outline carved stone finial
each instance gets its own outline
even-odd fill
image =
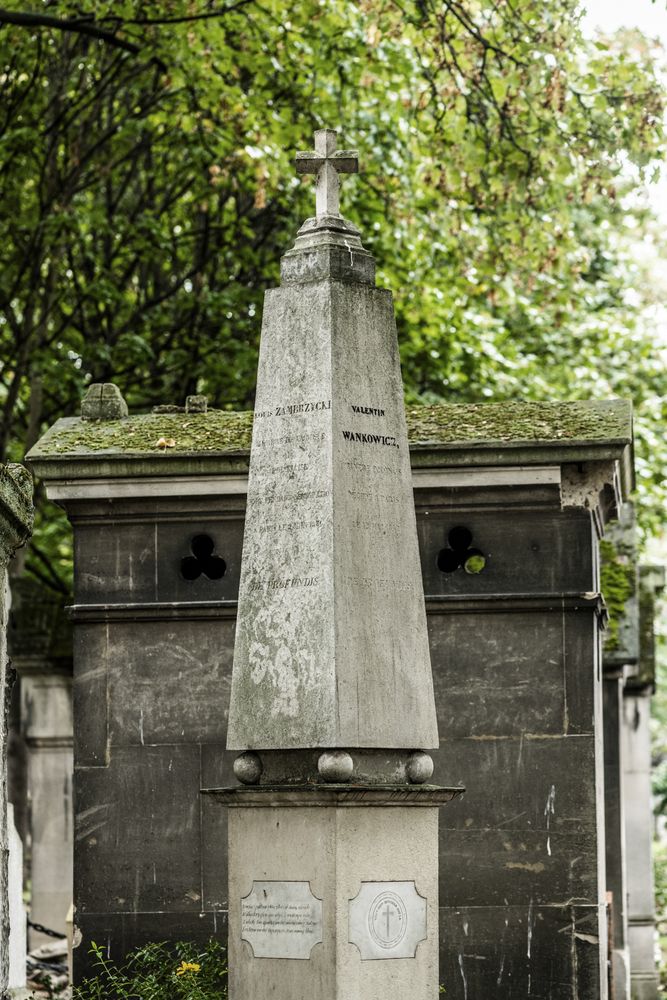
[[[128,407],[118,387],[112,383],[93,383],[88,388],[81,405],[81,419],[86,420],[112,420],[124,418],[128,415]]]
[[[196,413],[207,413],[208,401],[207,396],[203,395],[190,395],[186,397],[185,406],[185,412],[189,414]]]

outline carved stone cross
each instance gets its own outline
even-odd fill
[[[296,169],[298,174],[317,174],[316,191],[316,215],[339,215],[340,173],[357,173],[359,169],[358,153],[354,150],[336,150],[337,132],[331,129],[315,130],[314,137],[315,152],[297,152],[296,157]]]

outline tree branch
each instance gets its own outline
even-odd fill
[[[78,19],[64,19],[44,14],[32,12],[15,12],[0,8],[0,24],[12,24],[31,27],[44,27],[81,34],[103,41],[110,45],[135,54],[140,53],[140,48],[136,44],[117,37],[114,33],[98,26],[90,21]]]
[[[255,0],[239,0],[235,4],[220,9],[197,14],[174,17],[144,18],[124,18],[112,16],[100,19],[104,21],[114,21],[120,24],[129,24],[143,26],[169,24],[188,23],[201,20],[213,19],[233,12],[251,3],[255,3]]]

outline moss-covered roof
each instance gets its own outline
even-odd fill
[[[574,402],[556,403],[522,402],[409,406],[406,411],[413,465],[469,465],[471,450],[476,452],[474,463],[484,465],[573,461],[618,457],[632,441],[632,405],[623,399],[598,402]],[[70,417],[58,421],[37,443],[27,457],[36,473],[48,479],[68,475],[124,475],[121,466],[131,475],[159,475],[208,470],[231,471],[246,469],[252,429],[252,413],[211,410],[204,414],[160,413],[131,416],[120,420],[92,422]]]

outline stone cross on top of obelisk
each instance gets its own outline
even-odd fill
[[[331,129],[322,129],[314,132],[315,151],[296,153],[296,170],[298,174],[316,174],[316,214],[304,222],[299,231],[293,248],[284,255],[281,262],[281,280],[283,284],[298,284],[326,278],[333,278],[364,284],[375,285],[375,264],[371,254],[363,248],[358,228],[340,214],[340,174],[359,172],[359,163],[357,150],[336,150],[338,131]]]
[[[356,150],[337,150],[337,131],[332,129],[321,129],[314,132],[315,152],[297,152],[296,157],[296,169],[298,174],[316,174],[316,216],[340,215],[340,206],[339,202],[340,186],[339,173],[359,173],[359,158]]]

